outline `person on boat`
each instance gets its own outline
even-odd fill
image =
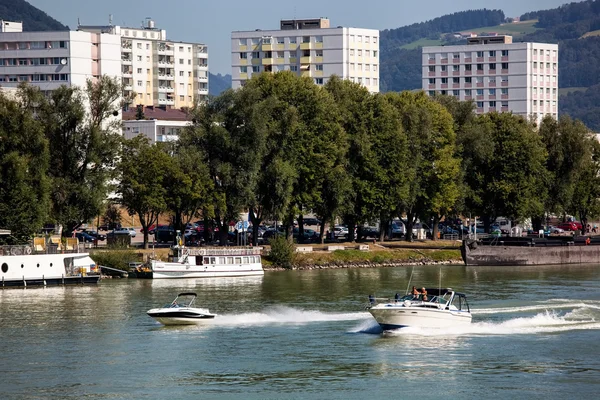
[[[419,290],[414,286],[413,287],[411,293],[414,297],[416,300],[420,294]]]
[[[428,301],[427,292],[425,288],[423,287],[421,290],[422,300],[424,301]]]

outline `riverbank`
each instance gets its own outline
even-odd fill
[[[365,268],[388,267],[416,265],[459,264],[463,263],[457,242],[449,241],[402,242],[370,243],[367,251],[359,250],[359,245],[351,243],[340,243],[334,245],[345,248],[328,252],[327,247],[319,244],[313,245],[302,245],[303,248],[311,247],[311,252],[298,252],[294,254],[291,270],[304,270],[338,268]],[[90,255],[100,264],[119,269],[126,270],[129,263],[140,262],[145,262],[152,258],[163,260],[167,259],[169,252],[169,248],[151,249],[130,249],[119,250],[93,250]],[[269,249],[266,245],[263,251],[263,269],[268,270],[287,270],[272,263],[267,256]]]

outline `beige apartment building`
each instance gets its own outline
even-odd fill
[[[534,116],[538,123],[546,114],[558,119],[558,44],[523,42],[513,43],[511,36],[504,35],[484,36],[468,38],[467,45],[422,47],[422,89],[430,95],[440,94],[454,96],[461,100],[473,100],[476,105],[476,112],[481,113],[494,111],[503,112],[511,112],[525,117]]]
[[[134,28],[109,25],[105,26],[78,26],[79,31],[116,34],[121,37],[121,68],[124,91],[124,97],[135,96],[131,106],[170,106],[175,108],[192,107],[196,101],[206,101],[208,97],[208,48],[205,44],[185,42],[179,42],[167,39],[166,30],[156,28],[153,20],[147,18],[142,27]]]
[[[232,72],[232,88],[237,89],[253,76],[265,72],[291,71],[301,76],[311,77],[317,85],[324,85],[333,74],[365,86],[370,92],[379,92],[379,30],[339,27],[331,27],[329,19],[319,18],[317,19],[289,20],[280,20],[280,30],[260,30],[231,32]]]

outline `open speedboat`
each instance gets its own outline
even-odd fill
[[[198,308],[193,307],[193,304],[197,296],[196,293],[187,292],[185,293],[180,293],[171,303],[166,305],[162,308],[157,308],[147,311],[148,315],[164,325],[192,325],[204,323],[213,320],[217,314],[211,314],[208,309]]]
[[[370,296],[368,310],[384,330],[396,329],[406,327],[443,328],[458,326],[471,323],[472,317],[465,294],[456,292],[452,288],[440,289],[426,289],[428,294],[425,298],[421,295],[417,296],[410,294],[403,296],[396,294],[395,299],[380,299]]]

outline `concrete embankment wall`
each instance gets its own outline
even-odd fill
[[[472,249],[466,248],[466,265],[541,265],[564,264],[591,264],[596,263],[600,264],[600,245],[556,246],[547,247],[509,246],[484,246],[480,245],[476,248]]]

